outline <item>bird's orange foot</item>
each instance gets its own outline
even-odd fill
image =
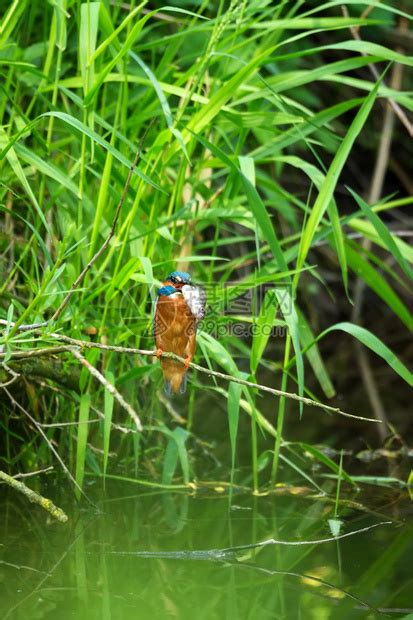
[[[191,360],[192,360],[192,356],[190,355],[185,358],[184,363],[185,368],[187,368],[188,370]]]
[[[156,351],[156,356],[159,360],[161,358],[163,354],[163,350],[159,348],[157,348]]]

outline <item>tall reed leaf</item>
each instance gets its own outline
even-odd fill
[[[250,360],[250,365],[251,371],[254,375],[256,371],[268,342],[276,315],[278,305],[278,301],[274,291],[272,290],[268,290],[265,296],[257,320],[255,324],[256,328],[253,335],[253,339]]]
[[[229,431],[231,450],[231,486],[234,482],[235,462],[237,442],[238,425],[239,421],[240,400],[242,388],[242,386],[235,383],[231,383],[228,390],[228,405],[227,403],[228,417]]]
[[[301,397],[304,393],[304,367],[300,343],[300,334],[298,317],[293,299],[288,288],[289,287],[276,287],[275,291],[282,313],[287,324],[294,348],[296,360],[298,387],[298,392]],[[303,404],[300,400],[299,405],[300,417],[302,416],[303,408]]]
[[[75,479],[80,488],[75,491],[79,500],[80,497],[80,490],[82,488],[85,470],[86,452],[86,446],[87,442],[89,413],[91,401],[91,395],[86,393],[81,395],[80,402],[77,435],[76,466]]]
[[[359,111],[350,126],[347,133],[339,147],[327,173],[311,212],[311,213],[302,235],[299,253],[297,260],[297,268],[302,268],[309,252],[315,232],[333,196],[338,180],[356,139],[363,127],[374,104],[382,79],[380,78],[365,99]],[[296,275],[297,282],[300,275]]]
[[[413,270],[403,256],[395,240],[385,224],[384,224],[380,218],[362,198],[355,192],[351,188],[347,188],[365,215],[371,222],[384,245],[395,258],[401,268],[410,279],[413,279]]]
[[[351,268],[385,303],[411,331],[413,324],[413,319],[412,314],[392,288],[375,268],[355,250],[353,248],[350,243],[346,243],[346,254],[348,263]]]
[[[316,339],[318,341],[330,332],[338,330],[346,332],[357,339],[380,357],[385,360],[388,365],[401,377],[410,385],[413,386],[413,374],[399,359],[379,338],[363,327],[347,322],[342,322],[334,325],[322,332]]]
[[[305,354],[318,381],[327,398],[332,398],[336,393],[328,372],[322,358],[317,344],[312,345],[315,339],[312,331],[304,315],[298,307],[296,307],[299,323],[300,340],[302,344],[302,348],[306,349]],[[311,347],[307,349],[311,345]]]
[[[78,132],[90,138],[112,154],[115,159],[116,159],[129,169],[132,165],[132,161],[125,157],[122,153],[93,130],[78,119],[64,112],[54,111],[50,111],[42,114],[18,132],[6,143],[0,144],[4,148],[0,153],[0,159],[6,155],[8,151],[12,148],[15,142],[21,137],[32,127],[45,117],[53,117],[58,118],[74,130],[74,135]],[[147,183],[159,191],[163,192],[162,188],[155,182],[137,168],[135,168],[134,173]]]
[[[105,484],[109,452],[112,423],[112,419],[114,399],[112,394],[108,390],[104,390],[104,413],[103,436],[103,479]],[[111,385],[115,385],[115,376],[111,371],[107,371],[105,377]]]
[[[0,149],[3,149],[2,155],[6,154],[7,159],[12,169],[28,196],[36,212],[49,235],[51,235],[51,232],[41,208],[33,191],[14,149],[9,146],[7,135],[3,127],[0,127]]]

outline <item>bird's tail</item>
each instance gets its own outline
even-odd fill
[[[169,379],[164,379],[164,390],[167,395],[170,396],[173,394],[183,394],[186,392],[187,378],[187,374],[182,375],[176,375]]]
[[[186,392],[187,378],[187,369],[180,364],[178,364],[169,360],[163,360],[167,364],[163,364],[164,384],[164,390],[167,395],[178,394],[183,394]]]

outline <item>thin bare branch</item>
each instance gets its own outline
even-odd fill
[[[8,354],[9,359],[14,360],[23,360],[30,359],[35,357],[50,356],[57,354],[60,354],[66,351],[70,353],[73,349],[73,345],[64,347],[60,346],[39,348],[23,350],[13,351]],[[7,354],[4,353],[0,353],[0,359]]]
[[[380,421],[373,419],[347,413],[338,408],[318,402],[306,397],[302,397],[297,394],[283,391],[263,385],[254,383],[240,378],[209,369],[192,362],[188,366],[210,376],[214,376],[223,380],[236,383],[278,396],[283,396],[287,398],[301,402],[309,406],[321,408],[329,412],[354,419],[371,422],[380,423]],[[72,338],[56,333],[50,334],[54,338],[81,348],[97,348],[103,350],[116,352],[122,354],[126,354],[150,356],[156,356],[156,351],[150,350],[99,344]],[[172,353],[164,352],[161,357],[172,359],[184,363],[184,359]],[[80,354],[76,351],[76,356]]]
[[[75,480],[62,459],[47,436],[43,429],[41,425],[19,402],[15,400],[11,393],[6,389],[8,388],[3,388],[13,405],[21,411],[31,422],[36,428],[46,442],[49,448],[56,458],[62,467],[63,470],[68,477],[74,485],[80,492],[90,504],[96,508],[95,504],[91,501]]]
[[[61,352],[71,352],[105,388],[109,390],[123,408],[127,411],[134,421],[138,430],[142,430],[142,426],[138,416],[132,407],[126,402],[113,385],[108,382],[103,375],[88,362],[79,352],[78,348],[84,349],[92,348],[124,354],[149,356],[156,357],[156,351],[150,350],[101,344],[72,338],[58,333],[53,333],[49,335],[53,338],[72,345],[72,347],[62,346]],[[189,367],[197,370],[202,373],[222,379],[227,381],[236,383],[278,396],[281,396],[304,403],[308,406],[324,409],[325,411],[346,417],[359,420],[377,423],[381,423],[381,421],[376,419],[359,416],[345,412],[339,408],[324,404],[305,397],[302,397],[295,393],[287,392],[252,382],[201,366],[190,361]],[[185,363],[185,359],[169,352],[163,352],[162,357]],[[59,352],[59,347],[53,347],[54,353]],[[0,353],[0,360],[4,354]]]
[[[14,475],[13,478],[17,479],[18,478],[23,478],[30,477],[41,474],[42,473],[46,473],[51,471],[54,470],[54,466],[49,466],[38,470],[24,473],[19,473]]]
[[[71,352],[76,358],[104,387],[117,401],[120,405],[130,416],[134,422],[138,431],[142,431],[142,424],[137,414],[130,404],[126,402],[119,392],[116,389],[104,376],[81,355],[77,349],[72,347]]]
[[[19,378],[19,374],[9,367],[5,361],[1,362],[1,366],[11,377],[10,379],[2,383],[0,383],[0,389],[6,387],[10,385]]]

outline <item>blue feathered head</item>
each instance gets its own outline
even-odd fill
[[[167,282],[171,282],[174,285],[187,285],[191,283],[191,277],[189,273],[180,271],[173,271],[175,272],[170,273],[166,279]]]

